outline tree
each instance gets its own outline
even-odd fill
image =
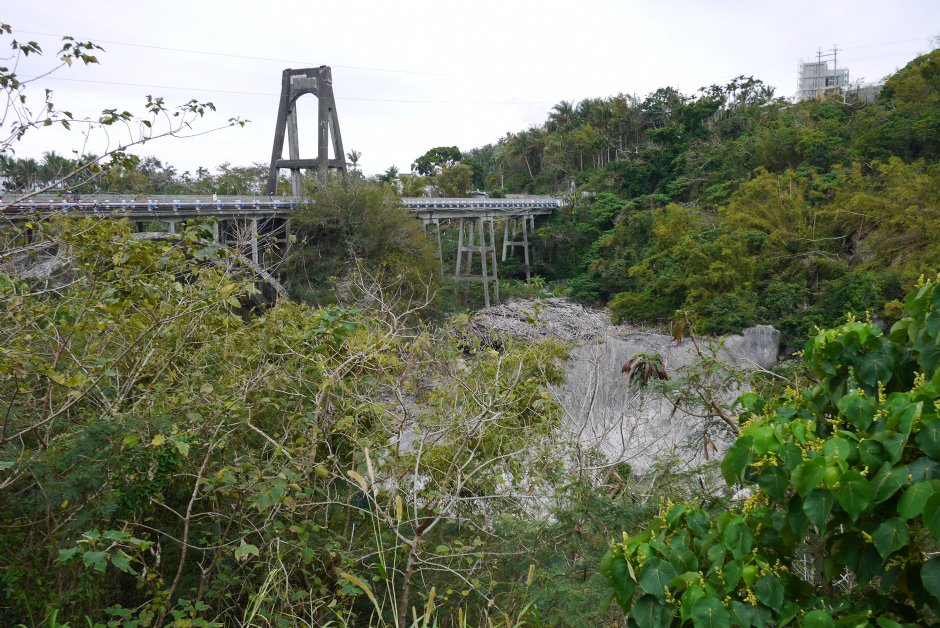
[[[473,180],[473,169],[468,165],[464,163],[460,163],[443,168],[437,177],[437,182],[442,196],[455,198],[466,197],[468,192],[471,188]]]
[[[430,149],[423,155],[415,160],[411,168],[417,173],[424,176],[433,176],[437,174],[444,168],[458,163],[461,159],[461,154],[459,149],[455,146],[446,147],[443,146]]]
[[[347,154],[347,158],[353,170],[358,170],[358,163],[361,157],[362,153],[353,149],[351,149]]]
[[[741,396],[740,435],[720,464],[727,483],[745,485],[750,495],[739,508],[714,512],[695,504],[666,504],[659,517],[645,530],[614,543],[600,566],[618,603],[639,625],[754,625],[798,623],[811,626],[864,625],[894,626],[933,621],[940,615],[940,558],[932,556],[940,538],[940,419],[937,401],[940,396],[940,289],[935,282],[923,282],[906,298],[906,315],[885,335],[873,324],[852,319],[837,328],[825,330],[807,342],[802,363],[817,382],[801,391],[790,389],[780,396],[748,394]]]
[[[399,171],[396,165],[392,165],[387,168],[383,174],[379,176],[380,180],[387,183],[391,183],[397,180],[399,175]]]
[[[288,285],[296,294],[321,302],[336,298],[328,280],[345,286],[354,274],[362,269],[379,279],[394,283],[396,277],[405,278],[405,291],[422,292],[432,285],[439,272],[436,266],[437,258],[418,221],[405,209],[396,193],[388,186],[357,178],[349,177],[331,180],[325,189],[316,191],[315,202],[294,216],[293,221],[298,243],[294,250],[288,273]]]

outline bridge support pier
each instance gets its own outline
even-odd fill
[[[534,230],[534,215],[523,215],[521,216],[507,216],[504,225],[504,230],[502,254],[502,260],[506,261],[508,255],[511,255],[516,247],[522,247],[524,257],[526,278],[527,282],[531,277],[530,254],[530,244],[528,239],[529,229]],[[521,231],[522,240],[514,240]]]
[[[493,217],[482,217],[476,218],[460,218],[458,228],[458,247],[455,274],[457,279],[473,280],[480,279],[483,283],[484,303],[485,307],[490,307],[491,303],[490,294],[490,285],[492,281],[495,302],[499,304],[499,292],[495,238],[495,230]],[[467,271],[471,273],[473,266],[473,256],[475,252],[480,254],[481,260],[481,275],[462,274],[462,265],[464,253],[467,257],[466,264]],[[487,229],[489,233],[489,240],[487,243]],[[490,255],[493,260],[490,267]]]
[[[426,236],[428,227],[433,225],[435,233],[436,249],[439,263],[440,275],[443,280],[444,275],[444,271],[442,249],[442,241],[441,234],[440,219],[436,218],[432,218],[422,217],[422,222]]]

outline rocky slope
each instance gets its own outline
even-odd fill
[[[677,456],[685,464],[697,464],[719,453],[730,439],[730,434],[720,420],[698,416],[693,406],[695,390],[679,391],[669,397],[690,396],[693,400],[678,407],[652,386],[648,388],[628,383],[622,373],[623,365],[638,353],[661,356],[672,379],[691,374],[700,368],[702,355],[708,362],[715,358],[730,370],[768,369],[778,361],[779,332],[768,326],[754,327],[720,341],[700,339],[697,347],[689,338],[677,344],[671,336],[626,325],[614,325],[605,311],[587,308],[562,298],[538,300],[516,300],[475,313],[472,324],[477,334],[493,337],[503,335],[530,340],[556,338],[573,344],[566,368],[565,383],[553,391],[565,410],[565,426],[586,458],[599,451],[606,460],[598,464],[628,462],[635,471],[647,469],[658,458]],[[737,385],[713,373],[712,381],[722,401],[730,401],[742,391]]]

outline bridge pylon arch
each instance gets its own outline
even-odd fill
[[[278,172],[282,168],[291,170],[292,195],[300,196],[301,170],[316,170],[318,182],[321,186],[326,184],[329,169],[334,169],[346,174],[347,169],[333,91],[331,70],[329,66],[324,65],[315,68],[297,69],[285,69],[282,74],[282,85],[267,186],[268,195],[276,192]],[[300,154],[296,101],[303,94],[314,94],[318,101],[318,144],[317,157],[313,159],[301,159]],[[288,159],[283,158],[285,134],[288,142]],[[329,149],[332,142],[334,158],[329,159]]]

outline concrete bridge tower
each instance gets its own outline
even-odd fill
[[[324,65],[316,68],[298,69],[284,69],[282,76],[282,85],[267,187],[268,195],[276,192],[278,171],[283,168],[291,170],[292,196],[300,196],[301,170],[316,170],[318,182],[322,186],[326,184],[329,169],[336,169],[345,174],[347,169],[332,87],[331,68]],[[313,159],[300,159],[296,101],[303,94],[314,94],[318,100],[318,144],[317,157]],[[287,135],[289,158],[283,159],[285,133]],[[329,158],[330,143],[332,144],[334,159]]]

